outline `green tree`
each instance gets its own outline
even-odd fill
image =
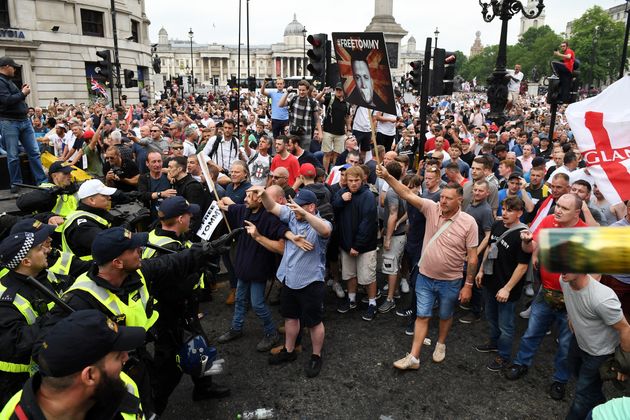
[[[460,75],[462,69],[466,64],[468,60],[464,53],[458,50],[454,52],[454,53],[456,57],[456,67],[455,65],[457,75]]]
[[[599,85],[616,79],[621,60],[624,31],[624,25],[620,22],[614,22],[608,14],[599,6],[594,6],[586,11],[583,15],[574,22],[571,32],[570,47],[575,53],[580,62],[581,80],[587,84]]]
[[[486,79],[492,72],[495,66],[498,49],[498,45],[486,46],[482,52],[466,61],[460,68],[459,74],[465,79],[470,81],[476,77],[478,85],[486,85]]]
[[[517,44],[508,48],[508,67],[511,68],[517,63],[521,64],[522,70],[528,80],[532,70],[535,66],[540,76],[551,75],[550,63],[553,59],[553,51],[557,49],[562,39],[559,35],[554,32],[549,26],[545,25],[537,28],[531,28],[522,35]]]

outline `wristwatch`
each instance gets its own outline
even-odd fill
[[[157,197],[159,200],[162,196],[161,192],[157,192]]]

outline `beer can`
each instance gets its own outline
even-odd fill
[[[630,227],[596,227],[592,228],[560,228],[544,229],[540,232],[538,240],[540,262],[549,272],[564,273],[593,273],[626,274],[630,273]]]

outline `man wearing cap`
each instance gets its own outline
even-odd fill
[[[111,196],[116,192],[116,188],[111,188],[106,186],[99,180],[92,179],[84,182],[79,188],[77,197],[80,201],[76,211],[69,214],[61,230],[62,242],[62,251],[71,253],[85,260],[91,260],[91,249],[92,243],[97,233],[111,226],[112,218],[109,212],[111,205]]]
[[[77,209],[78,203],[76,192],[78,188],[73,182],[71,176],[72,168],[61,161],[55,161],[50,165],[48,173],[50,182],[45,182],[39,185],[48,190],[33,190],[20,196],[16,203],[20,210],[27,212],[51,212],[62,217],[66,217],[71,213]]]
[[[177,253],[142,261],[140,257],[140,247],[147,245],[148,234],[144,233],[133,234],[122,227],[116,227],[99,232],[94,238],[91,249],[94,263],[88,271],[79,277],[63,296],[64,300],[75,310],[97,309],[112,317],[119,325],[138,326],[148,330],[153,326],[158,318],[158,312],[153,309],[154,301],[153,296],[162,296],[175,290],[191,291],[198,282],[198,277],[188,275],[198,272],[209,256],[216,251],[201,244],[195,244],[189,249]],[[129,372],[140,388],[143,405],[147,411],[154,411],[148,377],[146,375],[146,360],[148,355],[145,349],[139,348],[134,365],[129,366]],[[45,324],[49,325],[66,315],[57,305],[51,312]],[[179,279],[174,283],[173,278]]]
[[[228,196],[222,199],[220,205],[223,211],[227,211],[227,218],[230,226],[237,227],[246,226],[250,235],[240,238],[237,244],[234,268],[237,281],[234,314],[230,330],[219,337],[217,342],[224,343],[243,336],[243,327],[249,301],[254,311],[263,323],[264,331],[264,336],[255,349],[261,352],[268,352],[280,339],[271,313],[265,302],[265,289],[268,280],[273,280],[277,264],[277,260],[274,254],[282,254],[285,248],[284,237],[288,229],[277,217],[267,212],[263,206],[259,191],[256,187],[251,187],[246,190],[245,204],[235,204]]]
[[[329,87],[327,93],[320,101],[324,106],[326,110],[325,117],[323,121],[323,130],[322,151],[324,154],[323,165],[325,170],[328,171],[330,164],[335,162],[338,155],[343,152],[345,139],[345,135],[351,131],[350,105],[345,99],[341,81],[335,85],[334,95],[330,92]]]
[[[9,270],[0,279],[0,406],[5,404],[10,395],[18,391],[28,378],[33,366],[30,357],[39,329],[36,319],[48,310],[47,305],[51,300],[26,281],[28,276],[35,277],[50,290],[55,290],[45,277],[40,275],[48,265],[47,257],[50,251],[50,236],[54,230],[54,226],[44,224],[41,230],[34,233],[30,232],[12,233],[0,243],[0,263],[2,267]]]
[[[17,87],[11,79],[15,76],[16,69],[21,67],[12,58],[5,56],[0,58],[0,131],[7,154],[12,193],[17,193],[20,189],[14,184],[23,182],[20,166],[19,155],[19,143],[23,146],[28,156],[29,164],[32,174],[38,185],[46,181],[46,176],[40,158],[40,153],[32,125],[28,117],[28,106],[24,100],[31,92],[30,84],[23,84],[21,88]]]
[[[512,173],[508,175],[506,188],[504,188],[498,191],[498,200],[501,205],[507,197],[517,197],[522,199],[524,203],[524,210],[528,212],[532,212],[535,206],[529,194],[525,191],[526,185],[525,181],[516,173]],[[497,217],[502,216],[502,208],[500,205],[497,211]]]
[[[296,338],[302,326],[309,327],[312,345],[312,354],[305,369],[306,377],[314,377],[319,374],[322,364],[321,353],[323,345],[325,330],[323,322],[323,302],[325,291],[325,256],[328,239],[332,231],[332,224],[317,215],[317,198],[313,192],[304,189],[287,205],[279,205],[260,187],[253,187],[261,196],[265,209],[279,218],[282,222],[287,223],[291,233],[304,239],[310,246],[301,245],[292,241],[286,241],[282,260],[275,276],[283,283],[281,298],[281,312],[285,319],[285,346],[279,353],[270,355],[269,364],[276,365],[296,360],[295,344]]]
[[[180,288],[178,282],[173,282],[172,287],[160,289],[156,295],[160,316],[156,323],[157,337],[155,343],[155,352],[151,382],[154,396],[156,413],[161,416],[167,405],[169,397],[182,377],[182,371],[176,363],[177,354],[184,342],[184,325],[188,325],[186,330],[195,334],[205,335],[198,318],[198,298],[190,287]],[[189,203],[180,195],[163,200],[159,209],[160,226],[149,232],[148,243],[178,252],[191,247],[192,243],[186,239],[186,234],[189,230],[192,216],[200,213],[199,205]],[[227,396],[230,389],[212,385],[212,380],[210,376],[201,378],[191,377],[194,384],[193,400],[201,400],[206,398]],[[184,284],[196,284],[195,289],[204,282],[199,272],[192,272]],[[165,254],[148,247],[142,253],[142,259],[149,259]]]
[[[135,383],[122,372],[122,367],[129,357],[127,352],[139,346],[144,342],[146,333],[143,328],[118,326],[99,311],[93,310],[75,312],[45,332],[42,343],[34,350],[34,357],[39,366],[39,371],[25,383],[23,389],[12,397],[0,414],[1,419],[25,419],[98,418],[109,419],[121,417],[128,420],[144,418]]]

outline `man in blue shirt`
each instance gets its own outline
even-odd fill
[[[501,203],[508,197],[515,196],[521,198],[524,202],[526,212],[532,212],[535,206],[528,192],[523,193],[525,184],[519,174],[513,173],[508,176],[507,188],[499,190],[498,195],[499,208],[497,210],[497,217],[501,217],[502,213]]]
[[[282,222],[288,224],[290,235],[286,237],[291,240],[286,242],[284,252],[276,277],[284,284],[281,291],[281,311],[285,321],[285,347],[277,354],[272,354],[269,359],[270,364],[275,365],[296,360],[297,356],[294,350],[296,338],[301,328],[301,321],[310,331],[312,346],[312,355],[305,369],[306,377],[314,377],[318,375],[322,367],[321,353],[325,332],[323,321],[323,302],[325,291],[325,266],[326,246],[332,230],[331,223],[320,217],[317,210],[317,197],[311,190],[301,189],[294,199],[287,205],[279,205],[260,187],[251,187],[260,191],[263,204],[267,211],[279,217]]]
[[[276,81],[276,89],[273,91],[267,91],[266,88],[267,80],[265,79],[261,87],[261,94],[269,97],[271,101],[272,130],[274,139],[283,134],[284,128],[288,125],[289,117],[288,108],[279,106],[280,99],[282,98],[285,93],[284,87],[285,85],[284,79],[279,77]]]

